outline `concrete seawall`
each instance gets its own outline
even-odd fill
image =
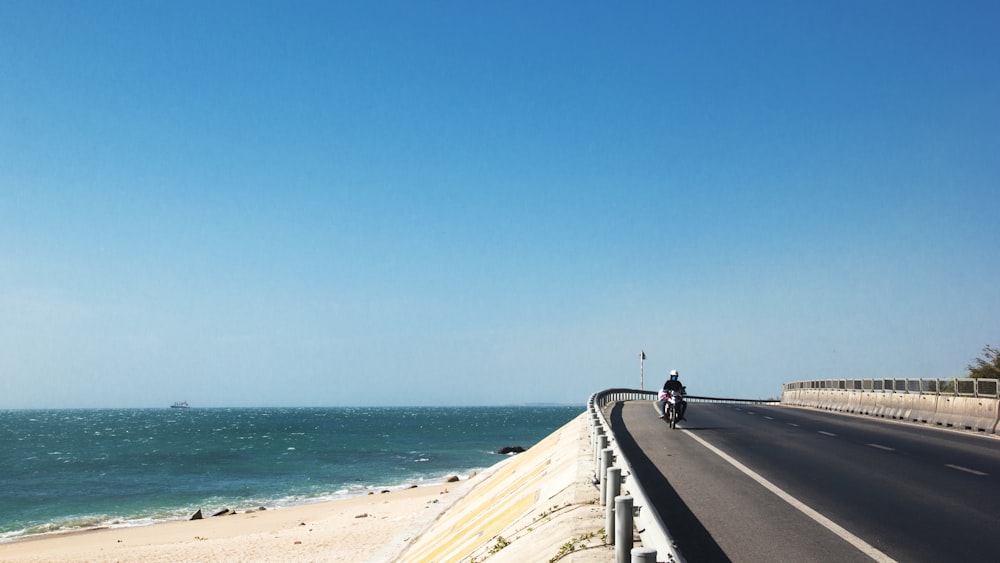
[[[421,529],[412,531],[414,539],[401,551],[379,560],[417,562],[488,561],[497,563],[539,561],[607,562],[614,559],[614,547],[606,544],[604,532],[605,508],[599,502],[599,490],[590,482],[593,471],[593,455],[587,429],[587,420],[585,412],[524,452],[506,459],[467,481],[453,492],[456,499],[436,520],[422,524]]]

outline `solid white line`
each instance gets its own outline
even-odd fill
[[[946,467],[976,475],[981,476],[986,476],[989,474],[984,472],[960,466],[951,464],[946,464]]]
[[[895,448],[890,447],[872,443],[869,443],[868,446],[879,449],[887,451],[895,451]]]
[[[807,516],[846,541],[876,561],[888,563],[895,560],[808,506],[789,494],[727,454],[688,430],[681,429],[683,432],[720,457],[777,496]]]
[[[834,437],[838,436],[836,434],[824,431],[818,431],[818,433],[828,436]]]

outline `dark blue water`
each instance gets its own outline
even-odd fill
[[[441,482],[450,475],[465,476],[504,459],[493,452],[507,445],[531,446],[584,411],[582,407],[375,408],[283,408],[0,411],[0,540],[48,532],[107,525],[130,526],[186,517],[198,509],[277,507],[360,494],[375,490]]]

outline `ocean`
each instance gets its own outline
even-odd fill
[[[466,477],[503,459],[496,451],[505,446],[530,447],[584,411],[584,406],[526,407],[231,408],[56,410],[0,411],[0,542],[33,535],[107,526],[124,527],[187,518],[200,508],[206,516],[225,508],[239,510],[283,507],[418,485],[441,483],[451,475]]]

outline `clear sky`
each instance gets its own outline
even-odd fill
[[[1000,345],[1000,231],[996,223],[1000,178],[1000,4],[992,1],[638,2],[332,2],[7,0],[0,3],[0,408],[165,406],[183,399],[195,406],[477,405],[534,402],[580,403],[598,389],[639,385],[639,351],[646,350],[645,387],[658,387],[673,368],[695,395],[776,397],[783,382],[814,378],[957,377],[987,344]]]

